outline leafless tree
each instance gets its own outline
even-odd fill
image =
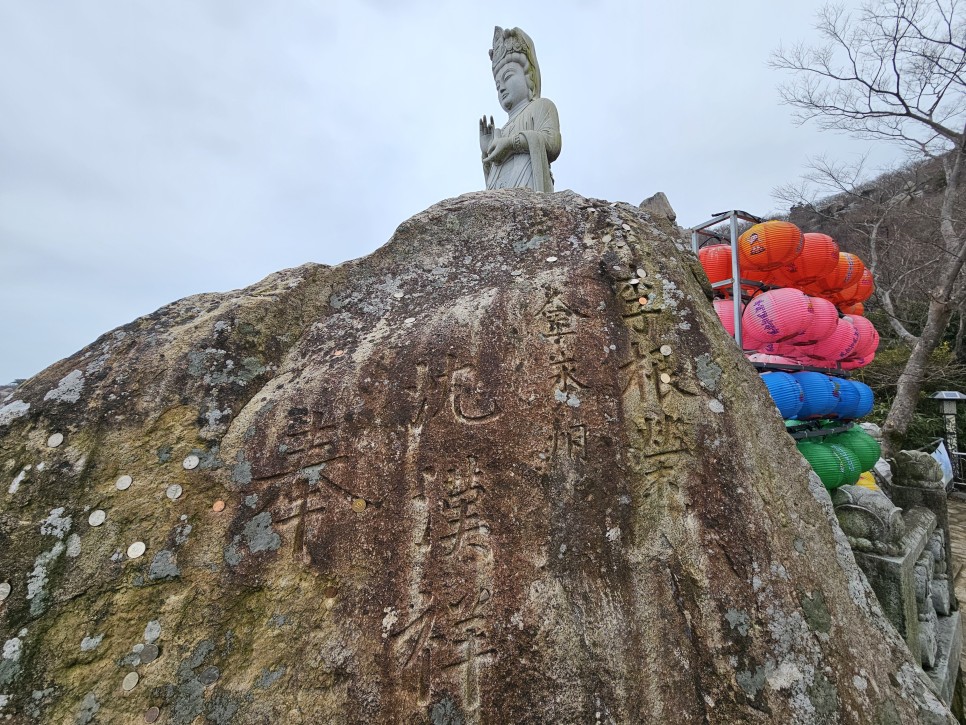
[[[928,298],[928,290],[946,257],[942,245],[936,241],[934,198],[936,194],[937,174],[943,174],[937,164],[925,162],[912,163],[873,178],[865,173],[865,158],[852,162],[820,157],[811,161],[808,170],[799,182],[778,187],[773,193],[774,197],[791,208],[790,220],[803,225],[806,230],[817,229],[831,233],[850,251],[858,254],[876,280],[876,298],[896,337],[912,347],[917,341],[917,331],[925,321],[912,311],[910,302],[921,303]]]
[[[966,17],[958,0],[873,0],[851,14],[838,5],[827,5],[820,14],[817,28],[825,40],[820,46],[799,45],[778,50],[772,57],[772,66],[795,74],[792,80],[781,88],[784,101],[796,108],[799,122],[815,121],[824,129],[844,131],[859,137],[901,144],[920,157],[941,159],[946,183],[936,221],[943,260],[931,291],[925,322],[911,349],[909,360],[900,376],[895,397],[883,427],[887,454],[893,454],[901,445],[914,414],[930,356],[940,342],[953,312],[959,306],[960,273],[966,260],[966,232],[962,218],[956,214],[966,161]]]

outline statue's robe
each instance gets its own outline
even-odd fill
[[[483,164],[487,189],[526,187],[543,192],[553,192],[553,181],[550,170],[550,163],[558,157],[561,149],[561,138],[557,110],[552,101],[542,98],[535,98],[508,121],[499,132],[500,137],[513,138],[522,133],[527,141],[528,153],[519,153],[509,156],[500,164]]]

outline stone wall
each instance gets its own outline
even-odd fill
[[[885,475],[879,466],[877,477],[882,490],[874,491],[854,486],[845,486],[835,490],[832,495],[837,517],[852,547],[857,562],[865,574],[886,615],[903,637],[910,651],[933,681],[946,704],[952,703],[962,647],[962,626],[949,563],[950,547],[946,493],[941,481],[942,473],[936,461],[925,453],[903,451],[898,455]]]

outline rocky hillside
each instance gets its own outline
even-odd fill
[[[797,453],[761,381],[721,328],[679,230],[639,209],[575,196],[510,190],[471,194],[441,203],[403,223],[388,244],[368,257],[331,268],[314,264],[278,273],[243,291],[189,297],[119,329],[26,382],[0,408],[0,712],[14,722],[316,723],[321,722],[543,723],[630,722],[952,722],[862,580],[821,487]]]

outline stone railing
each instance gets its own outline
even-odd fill
[[[947,501],[939,464],[927,453],[904,451],[886,465],[882,460],[874,472],[880,491],[846,485],[833,491],[832,498],[838,520],[851,545],[857,562],[865,574],[886,615],[904,638],[911,652],[934,682],[942,698],[951,704],[958,672],[962,641],[960,613],[956,599],[949,560],[950,547]]]

